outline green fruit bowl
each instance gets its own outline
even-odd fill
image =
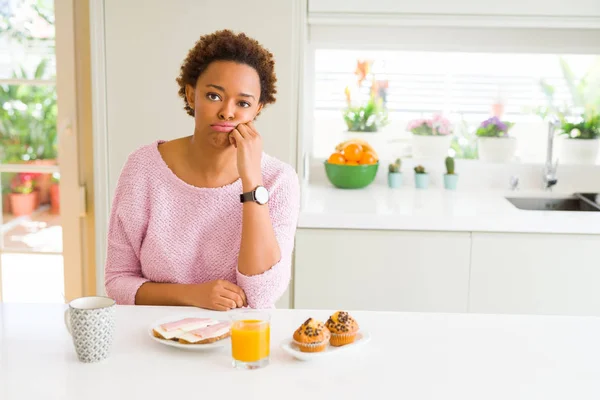
[[[378,161],[376,164],[368,165],[349,165],[331,164],[326,161],[324,162],[326,174],[330,182],[337,188],[350,189],[357,189],[366,187],[373,182],[376,176],[379,164]]]

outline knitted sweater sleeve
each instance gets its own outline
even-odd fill
[[[141,285],[150,280],[143,277],[140,260],[141,246],[148,223],[148,200],[147,182],[143,179],[144,173],[143,160],[137,160],[135,155],[131,155],[122,170],[117,185],[112,205],[109,221],[105,270],[105,286],[107,295],[116,300],[117,304],[134,305],[137,291]]]
[[[286,167],[271,186],[269,204],[270,215],[276,238],[280,247],[281,259],[268,270],[259,275],[247,276],[237,271],[237,283],[245,291],[249,307],[259,309],[274,308],[275,303],[287,289],[291,276],[292,255],[300,206],[300,193],[298,177],[294,170],[290,167]]]

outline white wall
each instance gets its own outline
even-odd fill
[[[275,54],[278,79],[278,102],[265,110],[256,122],[264,139],[265,151],[287,162],[295,164],[296,113],[297,96],[296,83],[298,45],[294,30],[294,12],[296,2],[269,0],[252,1],[226,0],[219,2],[204,0],[182,0],[166,2],[162,0],[105,0],[105,34],[108,126],[109,190],[112,194],[122,166],[131,151],[158,138],[170,139],[193,134],[193,119],[184,112],[176,81],[181,63],[201,35],[225,28],[244,32],[255,38]]]
[[[301,46],[299,21],[305,8],[304,0],[283,1],[277,0],[222,0],[218,2],[203,0],[179,0],[175,1],[153,0],[103,0],[104,8],[97,4],[92,8],[94,78],[95,88],[103,93],[95,93],[95,118],[107,117],[100,124],[95,120],[96,169],[97,175],[107,177],[96,182],[97,192],[96,206],[104,212],[108,212],[117,180],[128,155],[137,148],[160,138],[168,140],[193,134],[193,119],[184,112],[176,81],[181,63],[200,36],[221,29],[230,29],[254,37],[274,54],[276,61],[277,87],[278,91],[276,104],[268,106],[261,114],[256,124],[264,139],[264,149],[268,153],[296,167],[296,147],[298,79]],[[104,292],[103,284],[107,219],[101,217],[97,222],[98,247],[97,274],[99,294]]]

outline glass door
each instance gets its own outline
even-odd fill
[[[82,293],[81,238],[79,218],[85,214],[84,193],[79,185],[78,168],[78,151],[73,113],[75,106],[75,77],[71,63],[74,59],[73,10],[71,1],[58,1],[56,10],[53,0],[0,0],[0,157],[0,185],[2,189],[2,200],[0,204],[0,301],[10,302],[63,303]],[[57,18],[61,25],[57,30]]]

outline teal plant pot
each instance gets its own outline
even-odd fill
[[[395,173],[388,173],[388,186],[391,188],[400,188],[402,185],[403,181],[403,177],[402,173],[398,172],[393,172]]]
[[[458,181],[458,175],[456,174],[448,175],[450,174],[444,174],[443,179],[444,177],[444,185],[445,189],[452,190],[456,190]]]
[[[417,189],[427,189],[429,185],[429,176],[427,173],[423,174],[417,174],[416,172],[415,177],[415,185]]]

